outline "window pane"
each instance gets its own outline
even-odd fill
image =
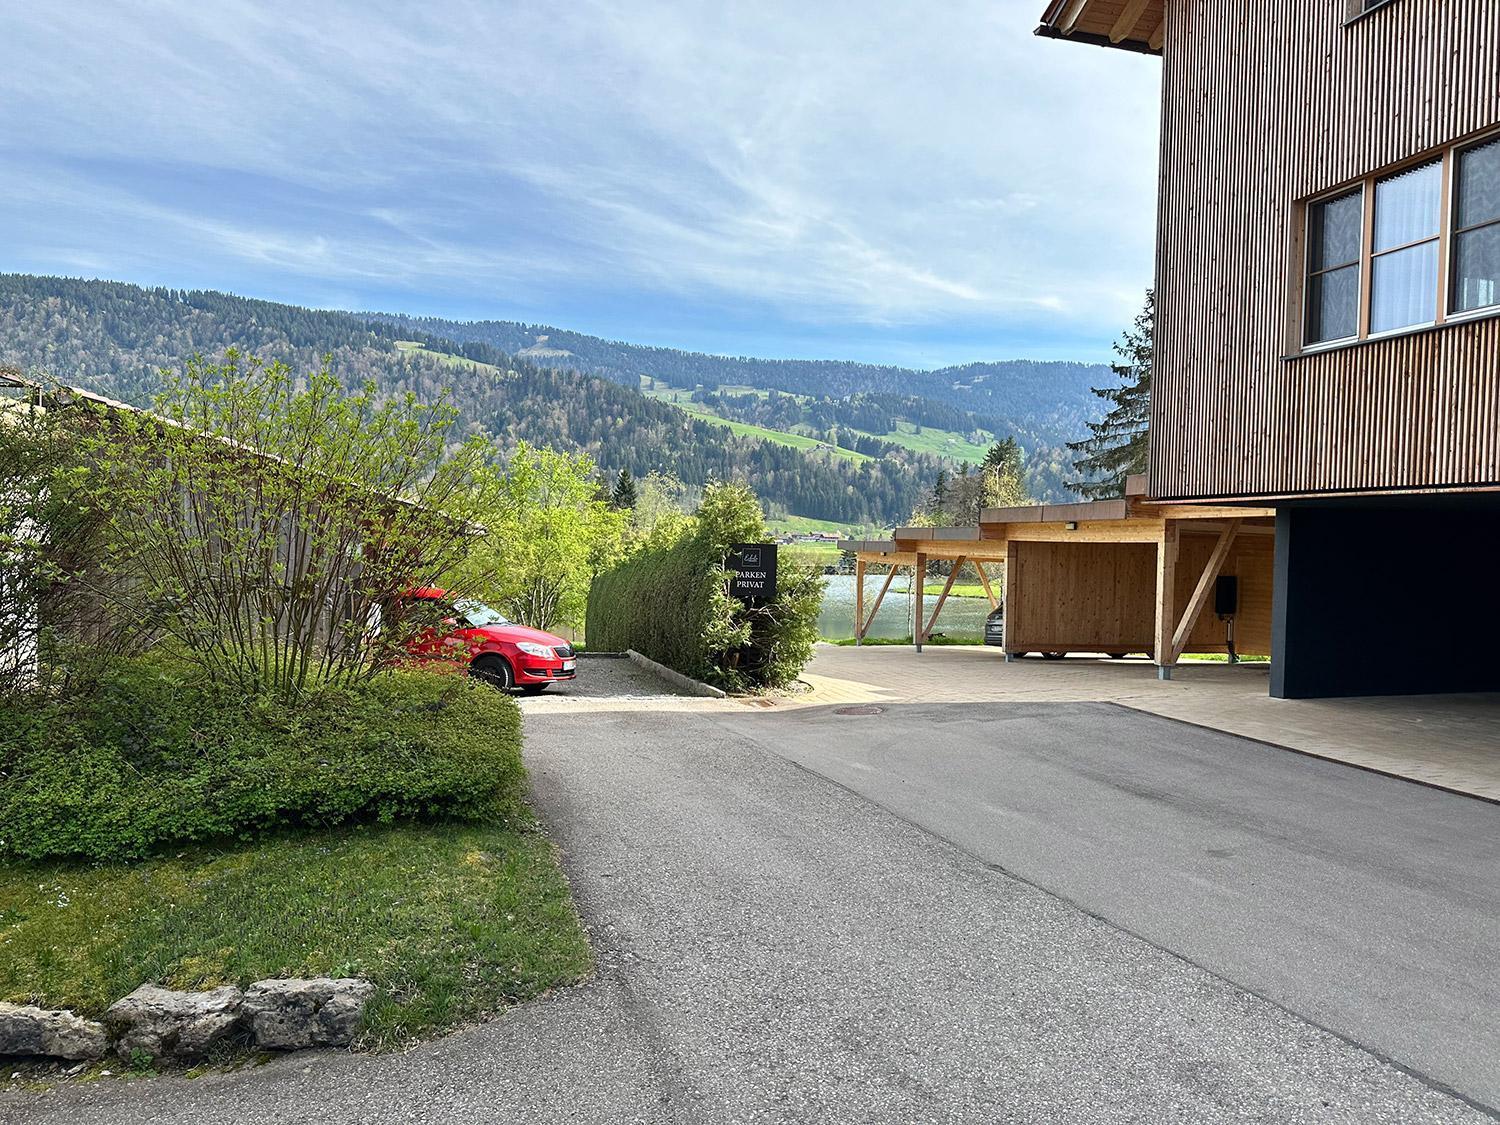
[[[1433,241],[1376,258],[1373,263],[1370,331],[1379,332],[1435,321],[1437,302],[1438,244]]]
[[[1353,265],[1310,277],[1308,287],[1307,340],[1310,344],[1342,339],[1356,335],[1358,324],[1359,267]]]
[[[1457,159],[1458,227],[1466,227],[1500,218],[1500,139],[1460,154]]]
[[[1453,309],[1460,312],[1500,305],[1500,222],[1457,235],[1455,239],[1455,261]]]
[[[1316,271],[1355,262],[1359,260],[1362,219],[1362,190],[1356,190],[1350,194],[1312,206],[1309,211],[1310,268]]]
[[[1442,181],[1441,162],[1434,162],[1379,182],[1376,186],[1374,251],[1379,251],[1434,236],[1438,233],[1440,224]]]

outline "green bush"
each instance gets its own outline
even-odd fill
[[[761,510],[753,492],[741,484],[710,485],[694,518],[665,524],[621,564],[595,577],[588,601],[586,636],[591,650],[602,651],[633,649],[683,673],[730,690],[785,686],[793,682],[810,658],[818,636],[817,620],[824,584],[820,576],[785,559],[779,565],[776,602],[763,607],[747,608],[729,595],[725,560],[731,544],[763,541],[767,535]]]
[[[382,674],[364,683],[316,691],[294,704],[209,683],[195,670],[153,657],[118,661],[88,693],[59,698],[23,697],[0,701],[0,858],[63,856],[114,859],[137,857],[164,846],[230,837],[249,838],[286,826],[324,826],[357,819],[389,822],[403,818],[492,820],[525,816],[518,709],[512,699],[462,676],[405,671]]]

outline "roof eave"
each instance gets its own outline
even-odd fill
[[[1153,47],[1146,41],[1128,38],[1114,41],[1108,35],[1081,31],[1065,32],[1050,24],[1044,23],[1036,28],[1034,34],[1040,37],[1088,44],[1160,57],[1163,53],[1160,48]]]

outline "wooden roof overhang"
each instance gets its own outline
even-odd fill
[[[980,527],[939,528],[935,527],[901,527],[894,530],[890,540],[846,540],[839,543],[841,550],[852,552],[866,563],[877,563],[896,566],[913,565],[919,554],[927,559],[998,561],[1005,559],[1005,543],[984,539]]]
[[[1154,55],[1161,55],[1164,36],[1165,0],[1051,0],[1036,31],[1038,36],[1070,40]]]
[[[843,540],[839,548],[854,553],[865,562],[899,566],[914,565],[919,555],[929,560],[961,558],[984,561],[1005,560],[1010,541],[1056,541],[1157,544],[1167,538],[1169,522],[1177,531],[1216,533],[1232,521],[1242,532],[1272,534],[1275,514],[1274,508],[1154,502],[1137,493],[1120,499],[1064,504],[1031,505],[983,509],[978,526],[965,527],[897,527],[888,540]]]
[[[844,540],[839,543],[840,550],[853,552],[860,562],[895,567],[916,565],[919,548],[926,559],[957,559],[966,556],[958,540],[929,550],[924,542],[910,539],[898,540],[893,538],[888,540]],[[988,557],[1003,558],[1003,554]]]

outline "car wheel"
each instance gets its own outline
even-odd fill
[[[514,685],[514,675],[509,663],[501,656],[490,654],[479,656],[470,666],[471,675],[501,690],[510,690]]]
[[[1043,658],[1047,660],[1060,660],[1064,658],[1066,654],[1065,652],[1050,651],[1042,653]]]
[[[536,695],[542,693],[550,685],[543,683],[541,684],[527,684],[521,685],[521,690],[524,695]]]
[[[1127,653],[1123,652],[1111,652],[1107,654],[1109,658],[1117,660],[1126,658]]]

